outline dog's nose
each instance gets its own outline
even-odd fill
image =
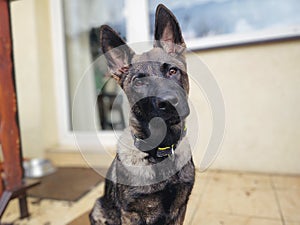
[[[161,110],[165,110],[167,109],[169,105],[173,105],[171,106],[176,107],[178,103],[178,98],[175,96],[171,95],[167,95],[163,97],[158,99],[157,104],[158,108]]]

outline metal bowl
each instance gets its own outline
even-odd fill
[[[38,158],[34,158],[36,159],[27,160],[23,162],[23,166],[26,178],[41,178],[41,177],[49,175],[55,172],[56,170],[56,169],[50,161],[46,159]]]

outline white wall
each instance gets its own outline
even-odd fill
[[[13,36],[15,68],[18,100],[22,142],[24,157],[42,157],[46,148],[53,145],[57,142],[57,125],[55,119],[55,108],[54,95],[52,54],[49,9],[48,0],[24,0],[11,3],[12,26]]]
[[[214,75],[222,90],[225,101],[226,113],[226,135],[219,155],[212,168],[224,169],[290,173],[300,173],[300,129],[300,69],[299,65],[300,55],[300,40],[294,41],[289,41],[213,50],[203,51],[198,53],[200,58],[206,63]]]

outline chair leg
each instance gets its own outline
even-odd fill
[[[21,219],[26,218],[29,216],[28,206],[27,205],[27,198],[26,194],[23,194],[17,198],[19,199],[20,217]],[[13,192],[7,191],[5,191],[2,196],[0,200],[0,219],[1,219],[3,215],[6,208],[7,208],[8,204],[12,198],[13,194]]]
[[[26,194],[24,194],[20,196],[19,199],[20,216],[21,219],[29,217],[29,213],[28,209],[27,198]]]

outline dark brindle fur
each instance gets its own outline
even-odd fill
[[[195,173],[189,144],[185,136],[185,119],[189,113],[187,98],[189,90],[189,85],[184,54],[185,50],[185,45],[178,22],[172,13],[164,5],[159,5],[156,12],[155,33],[155,43],[153,49],[140,55],[135,54],[116,33],[108,25],[100,28],[100,37],[102,49],[105,54],[109,68],[114,77],[123,89],[128,98],[131,108],[130,127],[124,133],[119,142],[117,155],[108,172],[105,187],[105,195],[97,200],[90,216],[91,224],[105,224],[114,225],[127,224],[176,225],[183,224],[187,203],[193,186]],[[169,149],[160,152],[159,148],[174,145],[174,152]],[[157,117],[163,119],[163,125]]]

